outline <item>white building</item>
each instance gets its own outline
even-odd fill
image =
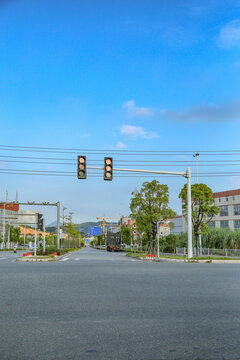
[[[219,206],[220,210],[219,214],[214,216],[208,224],[209,228],[226,228],[234,231],[240,229],[240,189],[232,190],[220,192],[213,193],[214,205]],[[187,224],[185,218],[182,216],[178,216],[174,219],[170,220],[175,224],[175,228],[171,230],[171,234],[178,234],[182,232],[187,232]]]
[[[215,205],[219,207],[220,211],[218,215],[214,216],[212,220],[208,223],[210,228],[228,228],[232,230],[236,230],[240,229],[240,189],[235,190],[231,190],[222,192],[213,193],[213,197],[215,201]]]

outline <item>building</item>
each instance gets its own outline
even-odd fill
[[[214,193],[213,196],[216,207],[217,205],[220,209],[219,214],[214,216],[212,220],[209,223],[209,228],[225,228],[233,230],[240,230],[240,189],[236,190],[232,190]]]
[[[174,226],[170,229],[170,233],[175,235],[179,234],[183,232],[183,220],[181,215],[179,215],[174,218],[170,219],[170,222],[173,223]]]
[[[132,231],[133,235],[138,235],[138,233],[135,226],[136,220],[126,216],[122,216],[120,221],[121,225],[128,226],[132,228]],[[166,236],[170,234],[170,219],[169,219],[164,222],[158,224],[158,232],[161,237]]]
[[[232,230],[232,231],[240,229],[240,188],[235,190],[231,190],[220,192],[213,193],[214,204],[220,208],[219,214],[214,216],[208,224],[209,228],[223,228]],[[187,224],[185,218],[182,216],[178,216],[174,219],[170,220],[175,224],[175,228],[171,230],[171,234],[178,234],[182,232],[187,232]]]

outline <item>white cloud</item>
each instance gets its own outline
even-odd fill
[[[194,106],[186,109],[180,110],[171,110],[167,109],[160,112],[160,117],[169,120],[175,121],[194,122],[216,122],[223,121],[221,122],[235,121],[240,120],[240,100],[236,100],[238,101],[234,101],[218,105],[214,104],[209,104]]]
[[[116,146],[118,149],[123,149],[127,148],[127,145],[121,142],[118,142]]]
[[[240,20],[234,20],[229,23],[223,27],[220,31],[219,38],[218,36],[217,42],[219,47],[228,49],[236,47],[240,47]]]
[[[135,104],[135,100],[131,100],[123,103],[123,108],[127,110],[129,116],[132,117],[148,117],[153,115],[153,111],[149,108],[143,107],[137,107]]]
[[[141,137],[146,139],[150,139],[158,137],[157,136],[157,134],[153,132],[148,132],[141,127],[129,125],[122,125],[121,130],[120,129],[121,134],[125,135],[129,137]]]

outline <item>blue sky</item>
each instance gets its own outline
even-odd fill
[[[230,150],[239,148],[240,92],[240,0],[179,1],[140,1],[93,1],[23,1],[5,0],[0,5],[0,94],[1,144],[8,145],[106,149],[106,155],[111,155],[111,150],[171,150],[200,152],[204,150]],[[20,200],[58,200],[70,210],[74,211],[74,221],[93,220],[104,213],[113,217],[129,213],[128,205],[131,192],[141,185],[144,179],[130,178],[115,179],[112,183],[104,183],[102,179],[94,178],[79,182],[76,178],[44,177],[1,174],[0,183],[2,200],[7,188],[11,199],[18,188]],[[215,191],[239,188],[240,182],[239,177],[228,176],[223,178],[201,178]],[[171,206],[180,213],[179,193],[185,179],[163,179],[159,181],[169,184]],[[53,170],[62,168],[58,166],[10,163],[0,159],[0,168],[5,169],[34,169]],[[238,166],[225,168],[203,169],[207,171],[238,171]],[[46,212],[51,222],[55,214]],[[191,155],[184,160],[194,161]],[[1,153],[9,156],[9,150]],[[95,159],[93,155],[88,155],[88,159]],[[193,173],[196,167],[190,163]],[[72,166],[70,171],[75,171],[76,166]],[[105,155],[97,156],[101,160]],[[232,156],[236,161],[239,156]],[[217,159],[213,156],[207,160]]]

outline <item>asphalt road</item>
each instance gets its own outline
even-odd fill
[[[110,253],[86,248],[70,255],[65,261],[42,263],[29,263],[15,262],[13,254],[0,253],[0,258],[6,256],[0,262],[0,360],[60,359],[81,360],[104,359],[119,360],[134,359],[138,360],[183,359],[191,360],[198,359],[240,359],[239,333],[240,329],[240,266],[233,264],[189,264],[144,262],[127,258],[121,253]]]

